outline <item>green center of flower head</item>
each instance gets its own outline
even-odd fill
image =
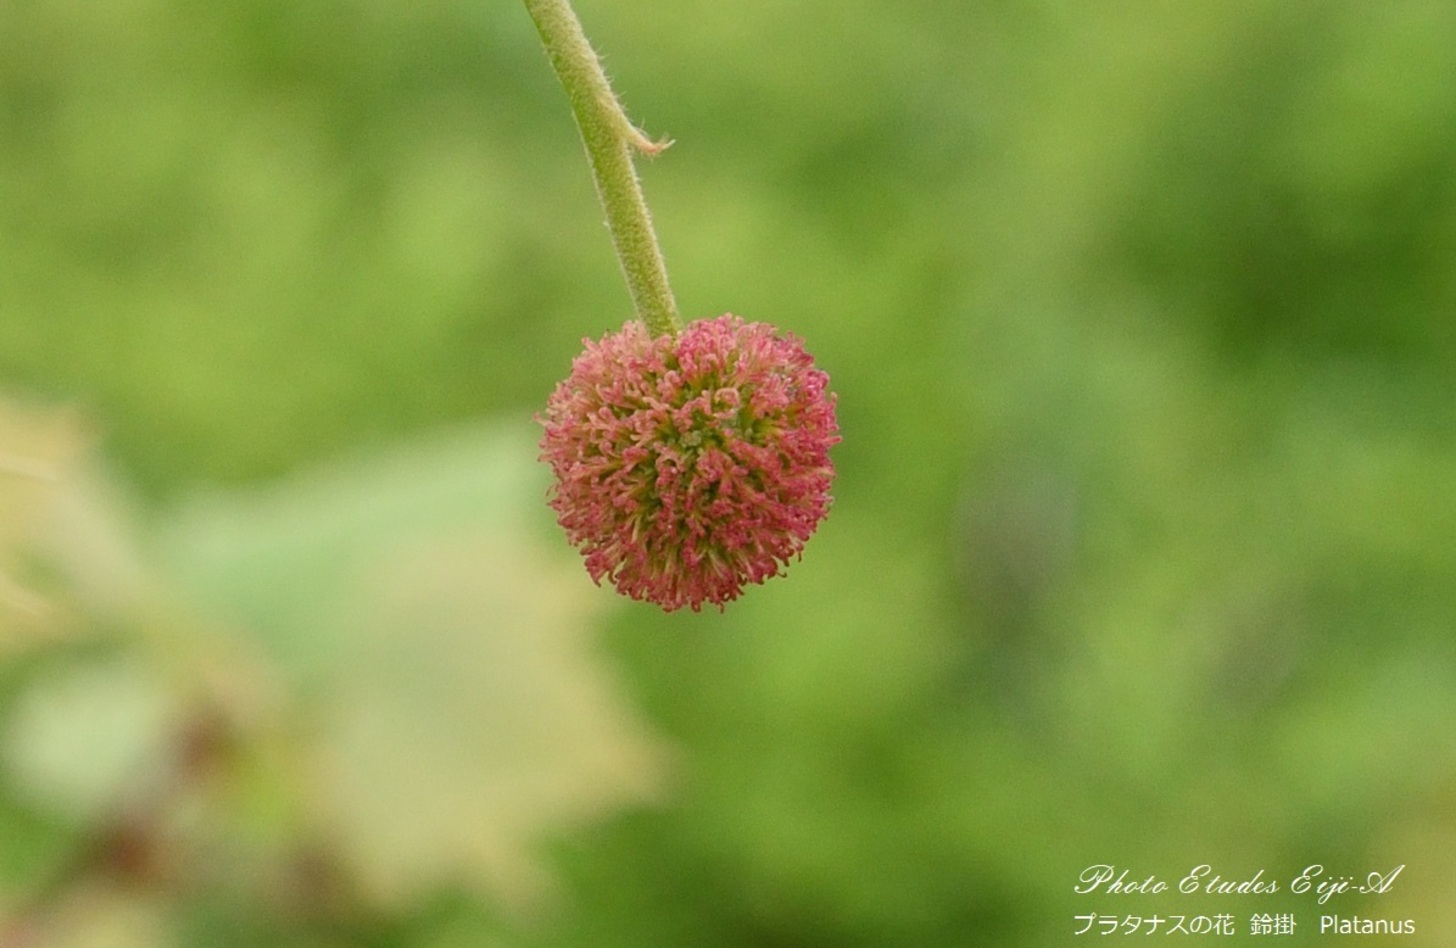
[[[609,579],[622,593],[672,609],[732,601],[746,584],[764,582],[798,554],[829,508],[833,468],[827,452],[839,439],[829,381],[795,339],[778,335],[771,326],[726,315],[690,324],[680,335],[652,338],[636,321],[588,346],[548,402],[542,449],[557,478],[550,501],[571,541],[581,549],[593,580]]]

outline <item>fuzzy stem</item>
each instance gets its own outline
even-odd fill
[[[632,148],[654,156],[670,145],[671,141],[653,142],[631,123],[613,92],[598,59],[567,0],[523,0],[539,32],[556,73],[565,88],[577,123],[614,244],[637,314],[653,335],[674,335],[680,328],[678,313],[651,220],[632,161]]]

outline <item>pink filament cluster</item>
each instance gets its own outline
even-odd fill
[[[829,509],[833,469],[828,450],[840,440],[828,378],[793,336],[780,336],[771,326],[728,315],[690,323],[679,335],[654,337],[636,320],[595,343],[589,340],[547,402],[541,448],[557,479],[549,500],[571,542],[581,550],[593,581],[610,580],[622,594],[672,610],[731,602],[748,583],[763,583],[797,555]]]

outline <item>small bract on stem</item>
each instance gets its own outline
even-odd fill
[[[633,150],[654,156],[669,146],[671,141],[654,142],[629,120],[567,0],[524,0],[540,34],[555,71],[565,89],[578,126],[610,232],[637,314],[654,335],[673,335],[681,329],[677,306],[669,285],[664,262],[632,158]]]

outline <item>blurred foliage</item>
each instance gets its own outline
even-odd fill
[[[448,432],[272,484],[258,492],[201,493],[140,531],[98,471],[47,470],[49,495],[30,507],[29,532],[12,542],[24,595],[5,602],[5,643],[34,660],[10,662],[0,748],[11,806],[40,825],[32,864],[18,867],[9,885],[24,906],[0,931],[0,945],[21,944],[28,929],[46,945],[88,944],[94,927],[106,944],[218,944],[239,917],[251,918],[261,943],[275,943],[293,929],[355,928],[384,913],[406,913],[441,890],[521,908],[540,898],[550,882],[533,848],[537,837],[649,796],[660,784],[667,756],[595,663],[587,632],[605,602],[585,595],[570,559],[545,546],[523,517],[544,488],[528,423]],[[89,904],[98,880],[108,898]],[[127,936],[138,911],[150,920]]]
[[[564,102],[518,4],[124,0],[0,4],[0,383],[11,395],[0,422],[0,920],[47,921],[46,944],[773,946],[1064,945],[1075,912],[1119,910],[1073,896],[1081,868],[1102,861],[1175,878],[1202,861],[1229,875],[1289,878],[1316,861],[1352,873],[1409,864],[1388,896],[1348,898],[1338,912],[1416,918],[1414,945],[1446,945],[1452,925],[1456,576],[1456,191],[1455,8],[1430,3],[1225,3],[578,3],[633,116],[678,144],[642,171],[684,313],[767,319],[805,338],[841,395],[836,508],[798,565],[721,614],[665,616],[594,589],[552,529],[527,423],[586,336],[616,328],[629,312]],[[1296,944],[1318,941],[1316,907],[1285,893],[1256,907],[1301,912]],[[1148,900],[1141,910],[1248,912],[1225,899]]]

